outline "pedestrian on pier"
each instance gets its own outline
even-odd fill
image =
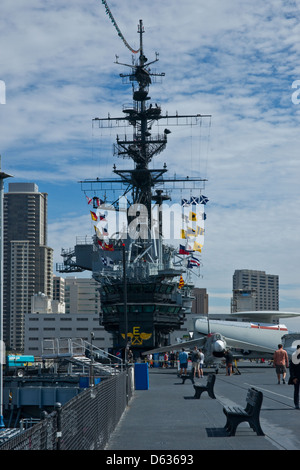
[[[282,380],[283,384],[285,384],[286,370],[289,366],[289,362],[287,352],[283,349],[283,345],[279,344],[277,349],[274,354],[273,361],[274,367],[276,368],[276,372],[278,379],[278,384],[280,384],[280,379],[282,374]]]
[[[193,350],[191,359],[192,361],[193,372],[194,378],[195,378],[197,374],[199,379],[200,377],[200,353],[196,345]]]
[[[293,353],[292,358],[290,362],[289,372],[290,372],[289,384],[293,384],[294,386],[294,404],[296,409],[299,409],[299,398],[300,376],[300,345],[297,345],[297,350]]]
[[[185,376],[187,373],[188,355],[188,354],[183,347],[182,350],[179,354],[180,371],[180,375],[182,375],[183,371],[184,371]]]
[[[224,354],[225,359],[226,375],[231,376],[229,375],[233,375],[232,374],[233,356],[230,350],[228,348]]]
[[[200,349],[199,348],[200,358],[199,369],[200,373],[200,377],[202,378],[204,374],[203,374],[204,358],[205,358],[204,355],[203,351]]]

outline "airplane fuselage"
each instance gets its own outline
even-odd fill
[[[276,350],[281,342],[282,336],[288,333],[287,327],[282,324],[278,325],[259,323],[223,321],[217,320],[209,320],[210,332],[217,332],[226,337],[229,337],[233,339],[240,340],[258,345]],[[203,318],[195,320],[195,330],[199,333],[208,334],[208,320]]]

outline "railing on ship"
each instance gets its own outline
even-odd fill
[[[43,419],[29,429],[21,431],[9,439],[1,441],[1,430],[0,434],[0,450],[103,450],[133,395],[134,385],[134,376],[133,367],[128,367],[119,374],[104,379],[98,384],[85,390],[62,406],[57,402],[54,412],[48,414],[43,411]]]
[[[103,368],[107,367],[107,370],[111,372],[111,374],[122,371],[124,367],[122,359],[107,352],[97,347],[93,344],[81,338],[53,338],[51,339],[44,339],[42,345],[42,358],[46,360],[70,359],[80,358],[90,360],[90,362],[82,363],[82,366],[88,366],[100,364]]]

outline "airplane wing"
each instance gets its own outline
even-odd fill
[[[176,343],[174,344],[161,347],[151,350],[140,353],[144,356],[148,354],[152,354],[156,353],[169,351],[180,350],[183,348],[188,349],[192,348],[195,346],[200,347],[204,346],[204,345],[206,341],[206,336],[191,340],[180,343]]]
[[[259,352],[264,353],[274,354],[274,349],[270,348],[260,345],[247,342],[234,339],[230,338],[226,336],[226,342],[227,346],[231,348],[247,350]]]
[[[300,316],[299,312],[280,311],[266,310],[260,311],[244,311],[231,313],[230,316],[234,318],[246,320],[250,322],[269,323],[273,323],[274,321],[279,322],[280,319],[289,318],[295,318]]]

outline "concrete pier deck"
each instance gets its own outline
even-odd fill
[[[239,367],[240,374],[225,376],[225,369],[221,369],[217,375],[214,390],[217,399],[211,399],[205,391],[199,400],[194,399],[194,389],[191,381],[187,379],[183,385],[182,380],[178,378],[176,369],[149,369],[149,390],[135,390],[134,396],[109,441],[106,450],[110,451],[147,450],[161,451],[218,450],[300,450],[300,411],[294,408],[293,398],[294,386],[278,384],[275,369],[267,365],[258,365],[245,361]],[[224,430],[226,418],[223,412],[223,406],[236,404],[245,407],[248,387],[254,387],[262,391],[264,396],[260,417],[260,424],[266,436],[257,436],[246,422],[239,425],[235,436],[228,436]],[[214,369],[205,369],[203,379],[196,379],[197,383],[206,383],[208,373],[214,373]]]

